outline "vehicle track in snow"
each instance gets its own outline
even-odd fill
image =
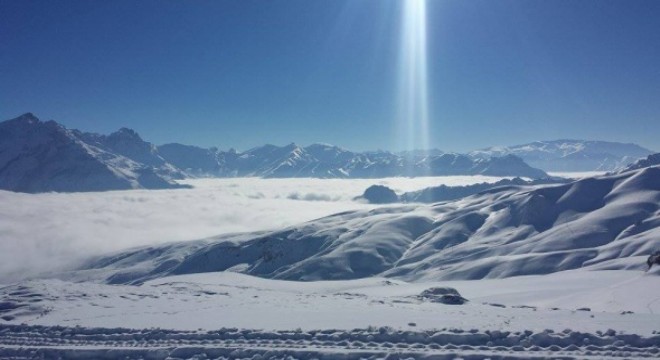
[[[629,334],[618,334],[612,330],[593,334],[565,330],[561,332],[545,331],[535,333],[529,330],[517,332],[446,329],[435,331],[402,331],[384,327],[352,330],[278,331],[223,329],[212,331],[193,331],[149,329],[96,328],[17,325],[0,325],[0,359],[52,359],[83,358],[106,359],[198,359],[283,358],[304,359],[315,358],[352,359],[403,358],[439,359],[514,359],[547,358],[560,359],[657,358],[660,354],[660,333],[645,337]]]

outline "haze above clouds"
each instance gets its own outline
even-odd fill
[[[83,193],[58,193],[28,194],[0,191],[0,282],[71,266],[87,256],[133,247],[175,241],[193,240],[226,233],[257,231],[275,229],[347,210],[371,208],[375,206],[351,200],[371,185],[378,184],[389,186],[399,193],[442,184],[453,185],[464,185],[481,182],[494,182],[501,178],[480,176],[453,176],[429,178],[345,179],[270,179],[248,178],[183,180],[194,189],[160,190],[137,190]]]

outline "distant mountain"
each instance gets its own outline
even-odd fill
[[[555,184],[562,184],[570,182],[570,179],[558,178],[549,178],[533,180],[525,180],[517,177],[512,179],[502,179],[496,182],[490,183],[486,182],[462,186],[452,186],[442,185],[404,193],[398,196],[393,190],[381,185],[373,185],[365,190],[362,196],[357,197],[356,200],[363,200],[373,204],[392,203],[431,203],[454,200],[477,194],[485,191],[497,188],[503,191],[505,187],[512,188],[516,188],[522,186]]]
[[[65,276],[80,279],[94,279],[112,283],[138,283],[163,276],[206,272],[233,271],[269,278],[309,281],[347,279],[382,276],[412,280],[480,279],[543,274],[579,268],[602,269],[647,269],[646,258],[660,247],[660,165],[617,174],[587,178],[564,184],[496,187],[454,202],[425,205],[406,205],[340,213],[276,231],[228,235],[197,241],[189,241],[130,250],[89,260],[84,267]]]
[[[140,188],[164,188],[177,187],[173,180],[199,176],[222,177],[242,176],[272,178],[309,177],[316,178],[375,178],[404,176],[479,175],[543,178],[548,176],[544,171],[531,167],[518,157],[511,155],[477,158],[462,154],[418,151],[397,154],[385,151],[354,152],[326,144],[313,144],[304,148],[292,143],[285,146],[263,145],[240,153],[234,150],[223,151],[173,143],[160,146],[156,146],[142,139],[134,130],[123,128],[109,135],[82,132],[78,130],[68,129],[54,121],[42,122],[32,114],[28,113],[17,118],[0,123],[0,189],[27,192],[62,191],[95,191]]]
[[[162,158],[166,158],[168,162],[185,172],[192,175],[196,175],[217,174],[221,172],[221,161],[218,157],[218,152],[217,148],[204,149],[200,147],[172,143],[156,147],[157,151]]]
[[[640,159],[624,168],[618,172],[623,172],[635,170],[647,167],[653,166],[660,165],[660,153],[655,153],[657,154],[652,154],[643,159]]]
[[[376,178],[402,176],[478,175],[503,176],[516,176],[534,178],[545,178],[548,174],[538,169],[532,168],[519,158],[512,155],[482,159],[475,159],[465,155],[452,153],[418,154],[413,155],[392,153],[384,151],[357,153],[327,144],[315,144],[305,147],[301,147],[293,143],[285,146],[266,145],[238,153],[232,150],[228,152],[216,151],[177,144],[168,144],[158,148],[161,156],[169,162],[183,169],[194,169],[197,175],[206,172],[208,176],[254,176],[270,178],[306,177],[321,178]]]
[[[516,155],[532,166],[548,171],[611,171],[625,166],[654,152],[635,144],[629,144],[613,142],[577,140],[555,140],[553,141],[541,141],[520,145],[505,147],[492,147],[471,152],[470,155],[476,158],[482,158],[499,157],[511,154]]]
[[[30,112],[13,119],[0,123],[0,189],[31,193],[53,191],[63,192],[78,191],[96,191],[141,188],[164,188],[179,187],[170,180],[184,174],[158,157],[148,158],[150,144],[143,142],[138,135],[126,129],[108,136],[85,134],[75,130],[70,130],[53,121],[42,122]],[[148,161],[149,165],[139,161]]]
[[[117,131],[107,136],[93,133],[84,133],[74,130],[74,133],[81,139],[87,143],[102,149],[108,152],[123,156],[146,166],[150,167],[160,175],[169,179],[182,179],[186,177],[186,174],[175,166],[169,163],[160,156],[156,146],[143,140],[134,130],[126,128],[122,128]]]

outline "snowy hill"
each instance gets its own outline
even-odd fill
[[[207,150],[178,144],[170,144],[159,147],[160,154],[168,161],[184,169],[205,169],[208,176],[254,176],[270,178],[304,177],[323,178],[377,178],[403,176],[477,175],[500,176],[515,176],[535,178],[548,177],[545,172],[531,167],[519,158],[512,155],[482,159],[474,159],[466,155],[450,153],[436,153],[429,155],[418,155],[396,154],[384,151],[357,153],[327,144],[313,144],[304,148],[292,143],[285,146],[266,145],[238,153],[232,150],[224,152],[211,149]],[[200,156],[204,164],[200,166]],[[197,155],[192,155],[193,150]]]
[[[653,151],[634,144],[627,144],[614,142],[575,140],[556,140],[552,141],[540,141],[526,144],[507,147],[492,147],[471,152],[470,155],[477,158],[486,158],[511,154],[516,155],[532,166],[548,171],[611,171],[627,165],[641,158],[653,153]]]
[[[140,188],[170,188],[179,186],[169,181],[173,177],[180,176],[180,172],[162,160],[158,162],[154,159],[150,166],[132,158],[139,158],[139,147],[145,144],[135,133],[127,134],[129,139],[124,139],[125,130],[107,137],[70,130],[53,121],[42,122],[30,112],[17,118],[0,123],[0,188],[19,192],[72,191],[95,191]],[[124,149],[123,154],[115,152],[117,148]],[[131,149],[130,144],[135,144],[137,148]]]
[[[230,270],[270,278],[300,280],[352,279],[373,276],[395,277],[406,280],[468,279],[499,278],[522,275],[543,274],[585,267],[593,269],[645,269],[646,257],[655,249],[660,248],[660,165],[619,174],[584,179],[561,185],[516,186],[492,189],[458,201],[429,205],[384,207],[369,211],[345,212],[278,231],[224,236],[205,240],[138,249],[92,260],[82,269],[66,275],[78,279],[95,279],[112,283],[133,283],[168,275]]]

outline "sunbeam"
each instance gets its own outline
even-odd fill
[[[398,119],[401,132],[399,136],[399,144],[406,150],[428,150],[430,145],[429,128],[428,78],[426,0],[405,0],[403,13],[401,47],[399,69],[399,115]]]

